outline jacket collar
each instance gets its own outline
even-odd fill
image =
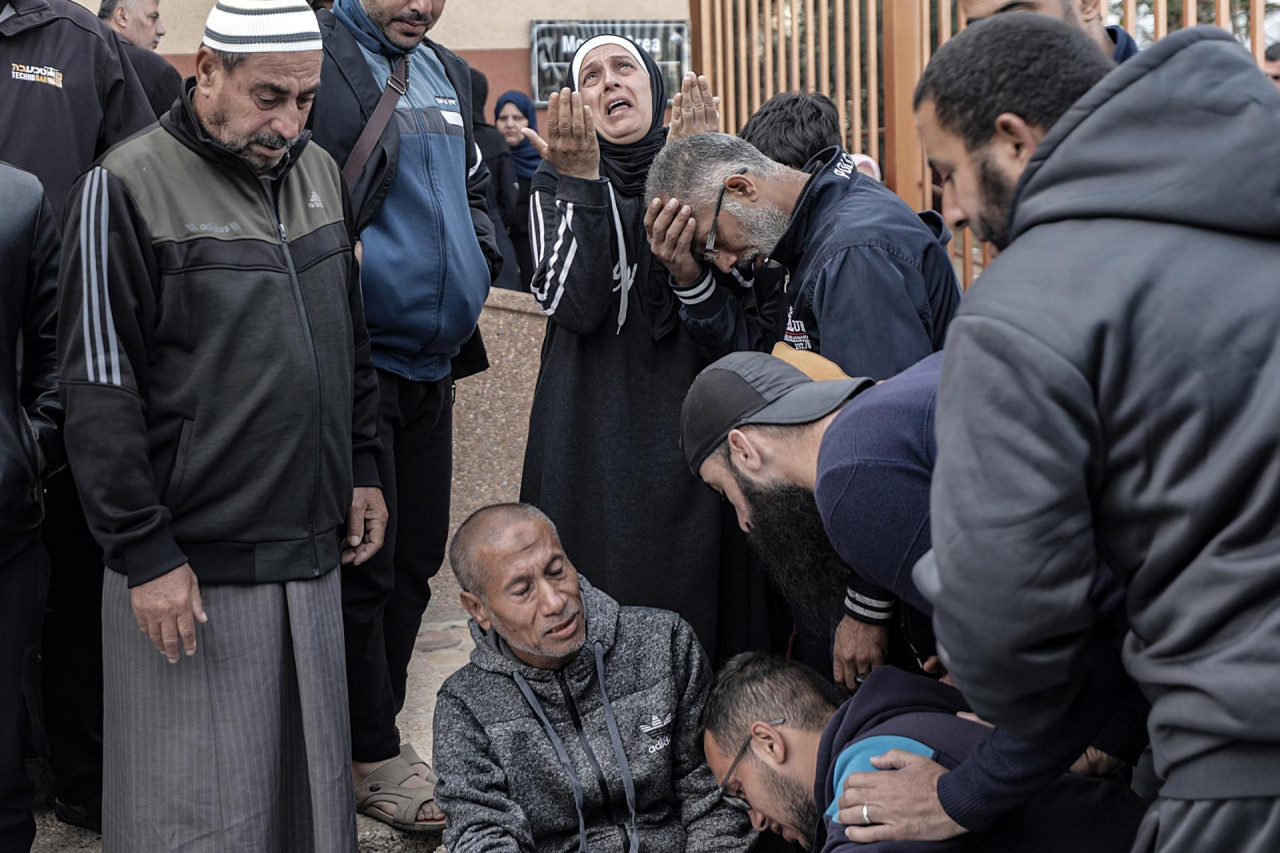
[[[373,23],[364,10],[359,0],[336,0],[332,13],[337,20],[344,25],[363,48],[390,58],[398,58],[407,52],[389,42],[382,31]],[[422,41],[409,52],[411,54],[424,46],[439,54],[435,43],[425,36]]]
[[[595,668],[593,647],[598,641],[607,655],[616,643],[620,609],[616,601],[601,591],[595,589],[583,576],[579,575],[584,616],[586,623],[586,638],[582,651],[562,670],[568,675],[579,676],[587,674],[594,678]],[[501,637],[494,630],[486,632],[472,619],[469,627],[475,646],[470,658],[472,664],[483,670],[510,676],[519,673],[529,681],[551,681],[557,671],[534,668],[518,660]]]
[[[160,120],[161,126],[189,148],[205,159],[234,169],[241,168],[263,181],[273,182],[282,179],[299,159],[311,136],[310,131],[304,131],[278,164],[266,173],[258,174],[246,159],[232,152],[210,137],[198,120],[192,102],[192,95],[195,85],[194,76],[184,80],[180,98]]]
[[[803,169],[813,174],[802,191],[792,212],[788,229],[770,253],[769,259],[780,263],[792,272],[803,256],[812,230],[809,223],[823,221],[826,209],[835,203],[858,179],[859,173],[850,156],[839,147],[832,147],[818,154]]]
[[[8,37],[16,35],[29,29],[43,25],[62,16],[45,0],[8,0],[8,4],[12,7],[14,14],[0,23],[0,36]],[[0,0],[0,9],[5,5],[5,0]]]

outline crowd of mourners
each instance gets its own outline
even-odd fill
[[[217,0],[187,80],[154,50],[164,32],[157,0],[105,0],[97,17],[70,0],[0,1],[0,279],[0,851],[28,851],[36,834],[25,758],[48,757],[59,820],[101,832],[106,853],[355,852],[357,812],[414,836],[442,832],[449,853],[748,851],[1275,853],[1280,834],[1280,45],[1259,65],[1229,34],[1206,26],[1178,31],[1141,50],[1097,0],[960,0],[970,25],[933,55],[914,92],[915,121],[940,190],[938,210],[914,211],[883,183],[875,160],[849,151],[838,107],[820,93],[780,93],[727,136],[710,81],[689,73],[671,93],[656,61],[630,38],[600,34],[581,43],[540,123],[533,98],[513,90],[489,102],[486,78],[429,36],[446,0]],[[547,318],[518,502],[483,507],[450,535],[454,384],[489,367],[477,319],[493,285],[530,292]],[[448,556],[476,648],[437,694],[430,762],[396,727],[432,582]],[[968,227],[993,260],[963,294],[947,244]]]

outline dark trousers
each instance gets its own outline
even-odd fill
[[[32,812],[33,788],[25,772],[23,762],[30,749],[34,728],[37,724],[38,670],[40,629],[48,580],[48,563],[42,543],[37,541],[0,564],[0,851],[27,851],[35,837],[35,824]]]
[[[90,534],[70,471],[65,470],[47,481],[44,540],[52,573],[43,632],[42,686],[45,724],[50,750],[50,764],[56,780],[59,800],[78,806],[102,794],[102,735],[103,695],[101,621],[103,552]]]
[[[408,665],[431,593],[429,583],[443,563],[449,525],[452,470],[452,382],[448,379],[420,384],[378,370],[380,395],[378,431],[383,445],[378,470],[390,516],[385,543],[379,554],[364,566],[342,568],[343,610],[353,759],[360,761],[380,761],[397,756],[401,745],[394,718],[404,703]]]

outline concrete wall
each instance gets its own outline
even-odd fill
[[[535,20],[605,20],[623,18],[634,20],[689,20],[689,0],[502,0],[451,0],[440,23],[432,30],[432,38],[458,52],[488,76],[493,97],[508,89],[530,90],[530,21]],[[185,75],[192,72],[191,58],[200,45],[205,19],[212,4],[211,0],[160,0],[160,11],[167,33],[158,47]],[[96,13],[99,4],[90,0],[77,0]]]

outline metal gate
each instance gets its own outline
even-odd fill
[[[915,85],[933,50],[966,26],[964,15],[956,0],[691,0],[694,68],[709,77],[722,100],[722,130],[736,133],[762,102],[780,91],[819,91],[833,98],[840,113],[847,150],[871,155],[881,163],[886,184],[917,210],[933,206],[933,182],[915,128],[911,102]],[[1111,13],[1143,46],[1175,29],[1196,24],[1213,24],[1233,32],[1261,62],[1268,40],[1280,40],[1280,0],[1110,0]],[[967,230],[953,239],[951,249],[962,283],[967,289],[986,261],[985,254]]]

